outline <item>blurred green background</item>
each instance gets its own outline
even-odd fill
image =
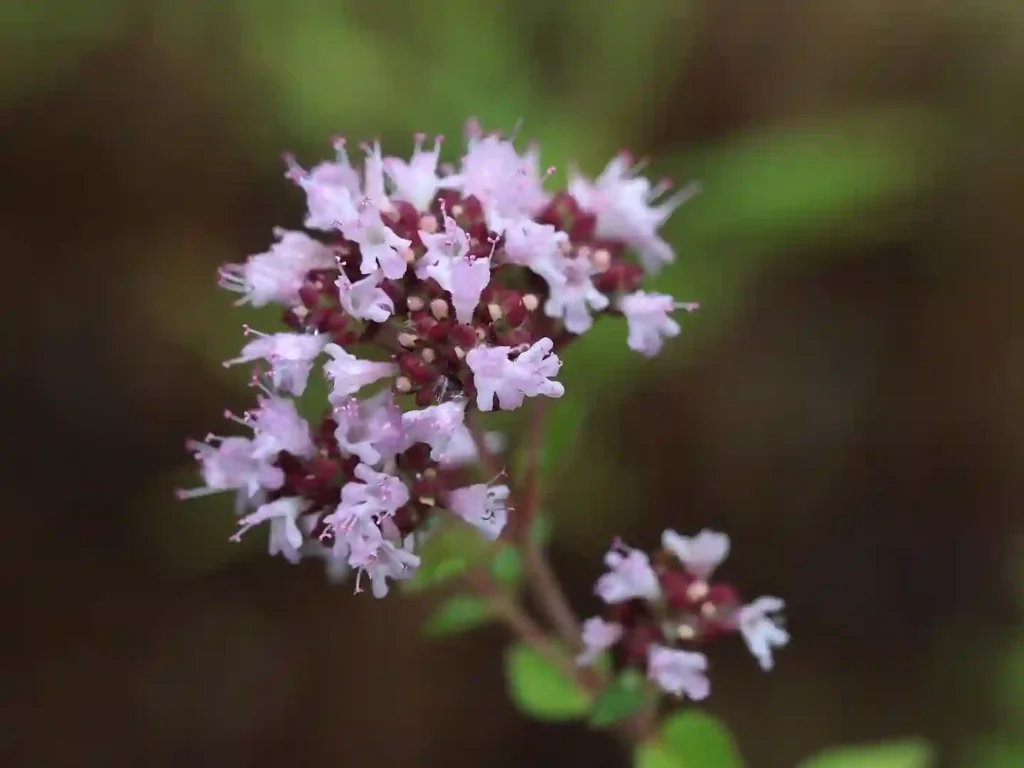
[[[727,530],[735,543],[725,574],[748,591],[786,596],[793,643],[765,677],[739,647],[714,648],[712,710],[729,722],[753,768],[786,768],[825,745],[921,734],[940,745],[943,765],[994,768],[1024,765],[1024,570],[1019,566],[1024,364],[1019,286],[1024,198],[1024,11],[1019,3],[944,3],[931,0],[719,0],[505,0],[420,3],[409,0],[105,0],[93,2],[0,2],[0,146],[6,347],[2,565],[7,616],[2,749],[6,764],[50,766],[200,766],[624,764],[603,734],[521,721],[502,693],[497,628],[438,645],[420,642],[416,628],[430,605],[398,597],[382,602],[326,586],[317,563],[296,568],[265,556],[258,536],[235,548],[227,499],[175,503],[171,487],[194,482],[182,441],[219,427],[222,408],[247,406],[244,373],[220,368],[239,346],[243,321],[267,329],[274,316],[236,310],[214,283],[215,266],[266,249],[274,226],[299,227],[303,200],[284,178],[280,152],[293,150],[306,165],[330,154],[330,137],[381,138],[389,154],[407,155],[415,131],[447,134],[446,158],[457,156],[465,117],[538,140],[561,181],[570,159],[592,174],[622,145],[650,159],[651,175],[702,181],[705,193],[677,213],[665,232],[680,254],[656,286],[703,307],[661,358],[649,363],[627,352],[623,325],[606,321],[567,355],[552,442],[564,454],[549,506],[557,527],[553,556],[583,614],[598,609],[589,589],[613,535],[647,548],[663,528]],[[582,413],[584,440],[570,439]]]

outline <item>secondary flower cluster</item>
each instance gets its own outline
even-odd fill
[[[245,327],[248,340],[239,357],[224,363],[257,365],[254,381],[261,391],[257,407],[236,421],[253,431],[250,437],[215,437],[191,444],[206,484],[181,496],[233,490],[237,494],[241,533],[262,522],[270,525],[270,551],[295,562],[304,556],[323,557],[335,577],[351,569],[368,576],[376,596],[387,593],[389,579],[408,578],[419,564],[414,542],[438,512],[451,512],[495,538],[508,518],[506,485],[466,484],[460,466],[476,460],[478,448],[465,423],[467,410],[517,409],[527,397],[562,397],[557,350],[591,327],[597,314],[620,314],[628,321],[627,346],[649,357],[681,329],[670,313],[697,307],[640,290],[644,277],[675,257],[657,230],[692,190],[664,197],[667,187],[639,176],[624,155],[613,159],[594,182],[572,173],[567,190],[548,195],[536,146],[520,154],[513,142],[469,123],[467,149],[457,168],[439,169],[440,137],[426,148],[420,135],[410,160],[382,156],[380,145],[362,146],[366,156],[362,174],[351,165],[344,140],[335,141],[336,159],[304,171],[289,155],[287,176],[306,193],[305,228],[322,233],[322,240],[300,231],[278,230],[271,250],[220,269],[220,286],[240,294],[237,304],[280,305],[289,332],[264,333]],[[317,363],[330,384],[329,406],[318,425],[300,418],[292,399],[301,396]],[[378,393],[359,399],[372,386]]]
[[[645,553],[617,542],[604,557],[608,571],[596,581],[595,592],[608,607],[606,618],[594,617],[584,622],[582,639],[586,650],[577,658],[578,664],[591,664],[603,652],[610,649],[621,666],[646,669],[647,676],[670,694],[702,700],[710,693],[706,655],[688,648],[738,631],[764,671],[773,667],[772,649],[788,644],[789,635],[772,616],[784,608],[782,599],[765,596],[744,605],[730,584],[710,582],[711,576],[730,551],[729,536],[704,529],[691,538],[667,529],[662,535],[661,548],[652,562]]]

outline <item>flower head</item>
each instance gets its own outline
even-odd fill
[[[250,331],[240,353],[225,364],[253,364],[257,405],[242,417],[228,416],[243,434],[190,442],[204,485],[181,493],[186,498],[225,490],[234,494],[240,534],[258,526],[268,529],[268,551],[289,561],[318,558],[332,581],[354,576],[357,590],[368,578],[373,595],[384,596],[393,580],[408,578],[418,566],[417,542],[430,533],[439,513],[459,516],[490,539],[498,537],[513,511],[507,485],[473,482],[463,465],[480,460],[477,435],[467,427],[467,411],[515,410],[531,397],[562,397],[565,387],[557,380],[563,348],[609,314],[626,315],[629,347],[650,355],[679,330],[668,314],[679,307],[663,296],[643,292],[644,272],[672,257],[657,231],[684,194],[667,197],[619,157],[593,183],[574,175],[567,190],[546,193],[544,185],[554,169],[541,170],[539,147],[517,148],[515,139],[484,131],[471,120],[464,154],[453,167],[439,167],[440,137],[429,145],[418,135],[409,160],[384,155],[379,142],[362,144],[362,163],[352,162],[344,139],[334,140],[334,158],[305,169],[286,155],[287,175],[305,195],[305,232],[278,229],[268,251],[219,269],[219,284],[239,295],[236,304],[279,305],[286,330]],[[671,648],[684,628],[702,637],[741,630],[757,650],[778,646],[778,628],[752,606],[741,615],[738,597],[696,576],[704,561],[691,553],[665,571],[635,550],[619,548],[608,556],[609,570],[598,582],[598,594],[626,614],[588,622],[587,648],[626,649],[632,664],[643,666],[652,642]],[[291,397],[310,394],[310,375],[319,367],[329,383],[329,394],[313,421],[303,418]],[[638,618],[638,605],[658,606],[659,618]],[[485,434],[488,451],[500,449],[493,432]]]
[[[783,608],[783,601],[769,596],[743,606],[736,590],[730,584],[709,581],[729,550],[729,538],[723,534],[705,529],[691,538],[667,529],[662,536],[663,549],[651,560],[644,552],[616,543],[604,558],[609,570],[597,579],[595,592],[607,605],[606,616],[589,619],[583,626],[584,660],[591,660],[603,650],[610,650],[617,663],[634,668],[645,668],[649,677],[668,693],[699,700],[708,696],[707,657],[692,648],[725,636],[739,634],[764,670],[773,667],[772,649],[788,644],[789,636],[772,615]]]

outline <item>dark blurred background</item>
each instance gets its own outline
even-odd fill
[[[1024,580],[1020,515],[1024,368],[1020,290],[1024,184],[1024,11],[1020,3],[919,0],[631,1],[187,0],[0,3],[0,150],[6,327],[2,567],[5,617],[1,746],[5,766],[299,766],[624,765],[610,741],[583,728],[522,721],[502,692],[499,628],[432,645],[417,639],[427,603],[397,596],[382,602],[327,585],[317,564],[294,567],[265,556],[259,534],[240,548],[226,542],[234,524],[226,498],[176,503],[171,488],[195,483],[182,441],[219,427],[221,410],[247,406],[244,373],[219,366],[239,347],[241,322],[268,327],[273,317],[236,309],[214,283],[215,266],[266,249],[274,226],[299,227],[303,200],[284,178],[280,152],[293,150],[306,165],[330,154],[329,137],[383,138],[387,153],[407,155],[415,131],[448,135],[447,158],[456,156],[465,117],[541,140],[546,161],[595,173],[620,145],[651,158],[650,173],[704,181],[704,194],[678,212],[666,232],[681,256],[657,286],[704,306],[662,358],[648,363],[625,350],[625,328],[610,320],[571,351],[562,372],[572,396],[593,412],[552,497],[555,560],[583,614],[597,609],[589,589],[613,535],[647,548],[663,527],[725,529],[735,538],[727,575],[750,592],[784,595],[794,641],[766,677],[739,647],[715,649],[711,709],[729,722],[753,768],[786,768],[825,744],[921,734],[941,746],[943,765],[995,768],[1024,765],[1024,634],[1017,617]]]

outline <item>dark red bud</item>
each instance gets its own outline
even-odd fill
[[[421,356],[414,353],[408,353],[398,357],[397,361],[400,369],[404,375],[414,382],[421,385],[433,383],[437,378],[438,374],[433,368],[424,362]]]
[[[335,310],[329,312],[324,324],[325,330],[333,333],[345,330],[349,321],[349,317],[342,312]]]
[[[320,290],[310,283],[306,283],[299,289],[298,296],[303,305],[309,309],[313,309],[319,306],[321,295]]]
[[[360,334],[350,330],[343,330],[331,334],[331,340],[335,343],[342,347],[348,347],[358,342],[360,338]]]
[[[452,327],[452,322],[437,322],[424,334],[431,342],[438,343],[444,342],[449,338],[449,334]]]
[[[450,330],[449,337],[453,344],[461,347],[467,351],[475,346],[477,342],[477,335],[475,330],[472,326],[461,324],[453,326]]]
[[[589,213],[579,213],[575,218],[569,231],[571,240],[577,242],[587,241],[592,239],[595,235],[596,231],[596,216]]]

